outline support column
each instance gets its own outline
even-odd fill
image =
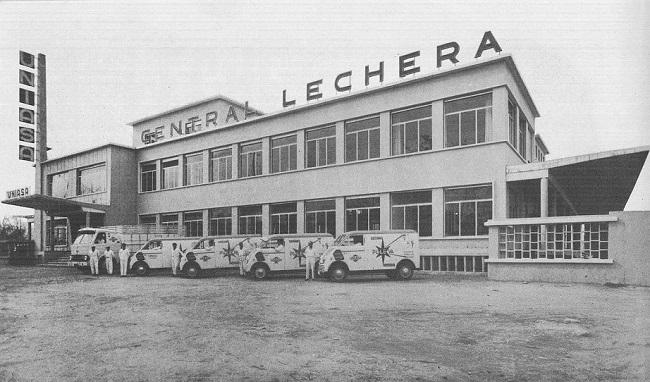
[[[271,148],[270,137],[263,137],[262,140],[262,175],[266,175],[270,173],[271,165],[270,160],[271,162]],[[268,204],[267,209],[268,211]]]
[[[238,208],[236,207],[231,207],[231,234],[234,235],[239,235],[238,224]]]
[[[336,236],[340,235],[346,231],[345,224],[345,197],[337,197],[335,200],[335,218],[336,222],[335,227]]]
[[[548,177],[543,177],[541,178],[540,179],[540,217],[548,217]]]
[[[335,126],[336,134],[336,163],[339,164],[345,163],[345,129],[343,121],[338,121]]]
[[[380,201],[380,230],[390,230],[390,193],[383,193],[379,195]]]
[[[202,184],[208,183],[212,181],[210,172],[211,168],[210,163],[210,150],[206,150],[208,149],[202,151],[202,156],[203,160],[202,165],[202,170],[203,174],[202,179]]]
[[[305,231],[305,214],[304,201],[298,201],[296,202],[297,222],[297,232],[295,233],[304,233]]]
[[[390,152],[391,148],[390,137],[390,131],[391,127],[390,122],[390,112],[381,112],[380,115],[380,158],[390,157],[391,153]]]
[[[51,258],[54,252],[54,232],[55,216],[52,214],[48,213],[49,223],[50,221],[49,228],[49,239],[47,245],[48,247],[49,245],[49,258]],[[48,259],[48,254],[46,254],[45,258]]]
[[[304,153],[305,153],[305,130],[301,130],[297,132],[297,154],[296,163],[297,165],[296,170],[303,170],[305,167],[305,161],[306,161]],[[298,232],[302,232],[299,229]]]
[[[269,235],[270,233],[270,211],[269,204],[262,204],[262,235]]]
[[[232,159],[232,173],[231,178],[236,180],[239,176],[239,145],[237,144],[233,144],[231,145]]]
[[[90,212],[85,212],[85,227],[90,227]]]
[[[202,226],[203,224],[202,236],[208,236],[209,234],[209,210],[205,209],[202,212]]]

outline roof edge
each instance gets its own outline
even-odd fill
[[[48,163],[67,158],[68,157],[77,155],[91,151],[97,150],[111,146],[135,151],[135,147],[121,144],[113,143],[107,143],[102,145],[85,149],[70,153],[43,161],[42,164]]]

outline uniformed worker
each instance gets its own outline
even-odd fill
[[[99,252],[94,245],[90,247],[89,256],[89,262],[91,271],[91,275],[99,275],[99,260],[100,256]]]
[[[244,276],[244,263],[248,254],[251,252],[251,245],[249,239],[245,239],[236,246],[235,251],[238,257],[239,263],[239,271],[241,276]]]
[[[123,277],[127,276],[128,268],[129,257],[130,253],[129,252],[126,248],[126,244],[122,243],[121,245],[121,249],[119,250],[120,272],[121,277]]]
[[[178,247],[176,243],[172,243],[172,273],[175,277],[177,275],[177,271],[179,267],[181,261],[182,255],[180,248]]]
[[[305,281],[309,280],[310,276],[310,270],[311,272],[311,279],[313,280],[315,277],[316,267],[316,263],[318,259],[318,254],[313,247],[313,242],[309,241],[307,248],[306,247],[304,253],[306,260],[306,266]]]
[[[113,258],[114,254],[110,247],[111,246],[106,246],[106,249],[104,254],[105,256],[105,265],[107,272],[107,274],[112,275],[113,271]]]

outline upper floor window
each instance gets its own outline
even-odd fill
[[[379,197],[368,197],[364,198],[345,199],[345,208],[346,214],[345,218],[346,222],[346,231],[355,231],[359,230],[363,231],[380,229],[380,202]]]
[[[517,147],[517,129],[516,125],[517,121],[516,112],[517,114],[517,108],[512,100],[508,99],[508,117],[509,137],[509,141],[511,145],[515,148]]]
[[[336,126],[330,126],[307,131],[305,136],[306,146],[306,167],[308,168],[328,165],[336,163]]]
[[[238,233],[241,235],[262,235],[262,205],[254,205],[252,206],[239,207],[238,212],[238,216],[239,220],[238,225]]]
[[[518,149],[521,156],[525,159],[527,158],[527,149],[526,151],[527,145],[527,126],[528,124],[525,116],[520,109],[519,116],[519,145]]]
[[[305,211],[305,233],[329,233],[334,236],[336,232],[335,230],[336,224],[335,199],[331,199],[329,200],[323,200],[305,201],[304,207]]]
[[[271,224],[271,234],[282,234],[297,233],[297,210],[296,203],[283,203],[281,204],[272,204],[269,208]]]
[[[444,102],[445,122],[445,147],[450,147],[468,145],[485,142],[486,138],[486,131],[490,130],[492,121],[492,93],[483,94]]]
[[[62,173],[54,174],[47,176],[48,186],[48,195],[61,198],[66,198],[75,196],[74,174],[70,172],[64,172]]]
[[[178,187],[179,162],[177,158],[173,158],[171,159],[167,159],[162,161],[161,166],[161,188],[166,189]]]
[[[380,118],[377,116],[345,123],[345,161],[347,162],[380,157]]]
[[[427,237],[432,236],[432,195],[431,191],[416,191],[412,192],[395,193],[391,195],[391,229],[411,229],[417,231],[421,237]]]
[[[192,185],[201,184],[203,179],[203,153],[196,153],[194,154],[189,154],[184,156],[184,185]]]
[[[214,208],[209,211],[209,235],[225,236],[232,234],[232,209],[229,207],[224,207],[220,208]]]
[[[239,150],[239,178],[254,176],[262,174],[262,142],[257,142],[243,145],[240,145]]]
[[[414,152],[432,150],[432,122],[431,118],[432,112],[431,105],[421,107],[392,113],[391,116],[391,155],[397,155]]]
[[[152,163],[145,163],[141,164],[141,191],[143,192],[156,190],[156,162]]]
[[[467,236],[488,235],[488,228],[483,224],[492,217],[492,186],[480,186],[478,187],[471,187],[448,189],[444,191],[445,207],[445,236]]]
[[[211,170],[210,181],[220,181],[227,180],[232,178],[232,148],[227,148],[225,149],[220,149],[214,150],[210,152],[210,166]]]
[[[297,139],[296,135],[289,136],[271,139],[271,172],[274,173],[295,170],[297,165]]]
[[[106,166],[102,164],[102,165],[95,166],[78,170],[77,181],[77,195],[83,195],[97,193],[106,191]]]

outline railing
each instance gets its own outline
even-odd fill
[[[496,248],[491,243],[490,248],[496,251],[496,256],[491,252],[490,259],[503,259],[539,261],[550,260],[609,260],[609,223],[618,219],[614,216],[606,215],[590,215],[588,216],[575,216],[544,218],[512,219],[497,221],[490,221],[485,224],[490,227],[490,240],[496,239],[497,243]]]

